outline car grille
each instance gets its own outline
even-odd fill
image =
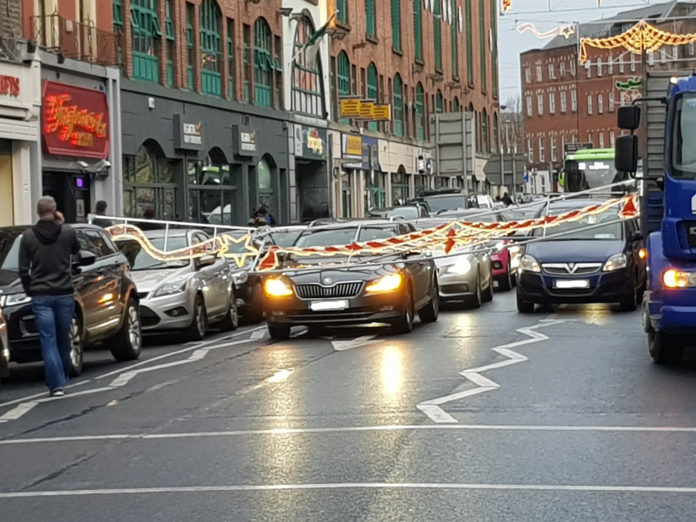
[[[363,282],[343,282],[328,286],[323,286],[319,284],[301,284],[295,285],[295,291],[297,296],[302,299],[333,298],[346,298],[358,296],[363,286]]]
[[[601,269],[602,263],[547,263],[542,265],[544,272],[551,275],[589,275],[597,272]]]
[[[159,317],[149,308],[145,306],[140,306],[140,314],[141,322],[142,326],[153,326],[159,323],[160,321]]]
[[[144,299],[148,296],[149,292],[138,292],[137,294],[140,299]]]

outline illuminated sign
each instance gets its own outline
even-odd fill
[[[105,159],[108,155],[109,147],[108,107],[105,92],[49,81],[43,81],[42,135],[46,151],[51,154]]]
[[[0,95],[4,95],[17,98],[20,94],[20,80],[18,77],[0,74]]]

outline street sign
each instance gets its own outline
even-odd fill
[[[374,121],[391,121],[391,106],[388,104],[377,104],[373,101],[369,100],[362,100],[354,98],[344,98],[340,100],[340,118],[347,118]]]
[[[564,157],[579,150],[590,149],[594,148],[593,143],[589,142],[582,143],[566,143],[564,146]]]

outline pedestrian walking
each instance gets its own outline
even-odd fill
[[[95,214],[98,216],[106,216],[107,202],[103,200],[98,200],[95,206]],[[92,224],[105,228],[113,224],[110,220],[100,217],[96,217],[92,222]]]
[[[79,244],[74,230],[64,223],[64,217],[57,209],[55,199],[49,196],[44,196],[37,201],[38,222],[24,232],[21,239],[19,257],[19,272],[22,285],[26,294],[32,298],[32,308],[39,336],[46,380],[51,396],[63,396],[70,368],[70,327],[75,310],[71,263],[71,257],[79,252]]]

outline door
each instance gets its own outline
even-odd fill
[[[12,177],[13,173],[12,168],[12,145],[10,141],[4,140],[0,140],[0,194],[4,195],[5,204],[0,206],[0,226],[9,226],[14,224],[12,197],[13,191]]]
[[[198,275],[203,292],[208,317],[217,315],[227,310],[229,299],[229,269],[227,265],[227,261],[222,257],[218,257],[213,264],[198,268]],[[193,232],[191,239],[191,244],[196,244],[207,240],[208,236],[200,232]]]

